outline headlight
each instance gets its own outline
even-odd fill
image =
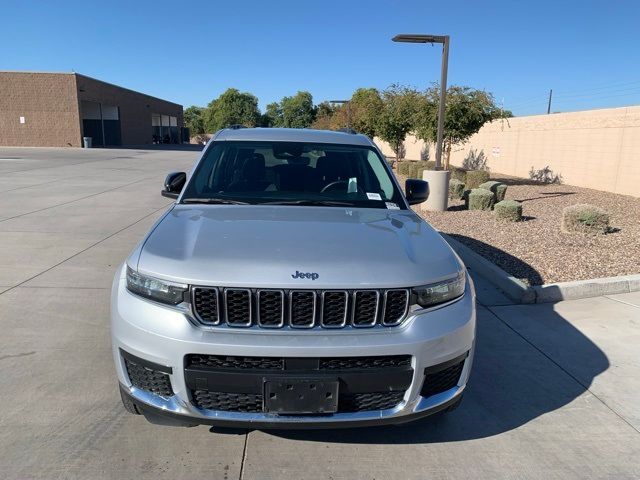
[[[441,282],[413,288],[415,303],[424,308],[430,307],[439,304],[458,298],[464,294],[466,280],[465,271],[459,273],[457,277]]]
[[[128,290],[133,293],[162,303],[177,305],[183,301],[183,294],[188,290],[188,285],[180,284],[157,279],[140,274],[136,272],[127,265],[127,273],[126,277]]]

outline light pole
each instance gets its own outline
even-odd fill
[[[448,191],[449,171],[443,171],[442,159],[443,141],[443,135],[445,116],[447,73],[448,67],[449,39],[449,35],[400,34],[393,37],[391,41],[406,43],[439,43],[443,44],[442,57],[440,91],[440,95],[438,115],[436,150],[435,173],[423,173],[423,179],[429,177],[430,189],[430,195],[428,200],[423,205],[426,209],[438,211],[446,211],[448,202]]]

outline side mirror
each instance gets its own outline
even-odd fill
[[[164,182],[164,188],[161,192],[162,196],[175,199],[178,197],[184,186],[186,182],[186,172],[173,172],[168,174]]]
[[[429,193],[429,187],[428,182],[422,180],[414,179],[407,179],[405,185],[406,198],[409,204],[412,205],[419,204],[427,200]]]

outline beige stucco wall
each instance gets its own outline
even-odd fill
[[[460,166],[470,149],[483,150],[487,158],[487,164],[492,171],[528,178],[530,168],[540,169],[548,165],[553,172],[562,175],[563,182],[567,184],[640,197],[640,106],[511,118],[507,120],[498,120],[486,125],[463,146],[455,148],[451,155],[451,163]],[[406,159],[419,159],[422,142],[410,136],[405,143]],[[389,146],[375,139],[386,155],[393,156]],[[431,147],[431,160],[435,156]]]

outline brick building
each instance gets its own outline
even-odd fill
[[[142,145],[155,142],[180,143],[183,135],[183,106],[94,79],[80,74],[71,73],[0,72],[0,146],[63,146],[82,147],[82,137],[91,137],[93,146]]]

